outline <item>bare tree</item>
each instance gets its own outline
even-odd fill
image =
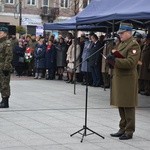
[[[87,6],[88,4],[88,0],[72,0],[70,6],[72,8],[73,8],[74,15],[78,14],[80,11],[81,10]]]

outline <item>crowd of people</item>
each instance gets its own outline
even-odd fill
[[[15,36],[11,36],[12,49],[13,53],[13,59],[12,64],[15,72],[18,77],[23,75],[32,76],[36,79],[44,78],[47,80],[51,80],[55,79],[64,80],[68,83],[74,83],[75,79],[83,85],[87,84],[91,86],[109,88],[110,86],[110,69],[104,58],[106,56],[110,53],[112,49],[120,43],[120,38],[116,33],[115,40],[105,40],[111,36],[109,35],[101,35],[99,38],[95,33],[91,32],[87,37],[84,33],[75,41],[72,33],[68,33],[66,37],[62,37],[60,34],[57,40],[54,35],[45,38],[42,36],[29,35],[20,37],[21,38],[17,40]],[[138,63],[139,83],[139,93],[143,95],[150,96],[150,37],[149,33],[144,39],[141,34],[137,33],[134,35],[141,48],[141,52],[140,59]],[[74,76],[76,73],[76,79]]]

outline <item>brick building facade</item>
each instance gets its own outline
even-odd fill
[[[46,22],[54,22],[66,19],[71,17],[72,16],[73,16],[81,10],[87,5],[90,0],[0,0],[0,23],[5,23],[11,25],[20,26],[18,25],[26,26],[27,28],[31,27],[41,26]],[[20,16],[21,13],[21,18]],[[76,12],[75,10],[76,8]]]

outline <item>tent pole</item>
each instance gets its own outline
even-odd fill
[[[76,26],[74,36],[75,36],[74,41],[75,48],[74,51],[74,76],[73,74],[74,78],[74,94],[76,94],[76,72],[77,68],[75,68],[76,66],[76,58],[77,44],[77,24]]]
[[[113,20],[112,29],[112,38],[114,38],[115,26],[115,20]]]
[[[113,77],[112,72],[112,68],[110,71],[110,99],[112,96],[112,75]],[[114,38],[115,24],[115,20],[113,20],[112,29],[112,38]]]
[[[106,91],[106,85],[105,87],[106,83],[106,64],[105,66],[104,79],[104,91]],[[107,52],[108,47],[108,43],[106,41],[106,51],[105,55],[107,56],[108,55]],[[106,29],[106,34],[107,36],[109,31],[108,30],[108,26]],[[104,54],[104,51],[103,52]],[[104,58],[103,57],[103,59],[104,59]]]

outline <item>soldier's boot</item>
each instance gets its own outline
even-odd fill
[[[2,102],[0,104],[0,108],[9,108],[9,97],[4,97],[6,98],[2,98]]]
[[[34,79],[38,79],[38,73],[35,73],[35,75]]]

